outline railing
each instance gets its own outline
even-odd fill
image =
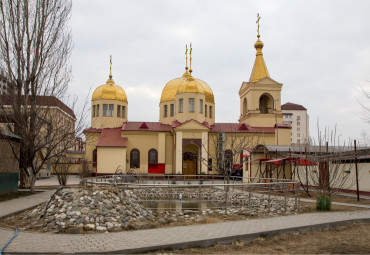
[[[210,175],[168,175],[164,176],[152,175],[116,175],[93,177],[83,179],[82,184],[87,186],[94,185],[103,185],[115,186],[118,188],[134,190],[139,196],[143,202],[155,200],[178,200],[184,199],[195,200],[200,203],[203,202],[211,202],[218,203],[217,208],[220,209],[240,208],[244,207],[251,210],[255,207],[264,207],[265,212],[270,213],[273,206],[277,203],[282,203],[283,207],[282,211],[286,213],[290,204],[294,203],[294,210],[299,211],[300,199],[298,189],[300,182],[286,179],[262,178],[238,177],[230,176],[228,181],[224,176]],[[216,192],[220,194],[217,196],[209,195]],[[175,208],[165,208],[172,211]],[[256,200],[261,200],[255,205]],[[153,192],[145,192],[149,190]]]

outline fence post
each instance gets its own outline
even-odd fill
[[[269,187],[268,190],[268,211],[270,214],[271,206],[271,200],[270,195],[271,191],[270,193],[271,187],[271,183],[269,183],[268,186]]]
[[[249,192],[248,199],[248,207],[250,211],[251,209],[251,185],[249,185],[248,188]]]
[[[300,186],[296,183],[294,183],[295,191],[294,190],[295,194],[295,210],[298,211],[299,211],[298,204],[298,186]]]
[[[287,184],[289,183],[285,183],[284,187],[285,185],[284,194],[284,205],[285,215],[287,212],[287,190],[289,185]]]

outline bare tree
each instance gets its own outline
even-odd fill
[[[73,164],[72,159],[69,158],[64,155],[62,155],[60,156],[55,158],[53,164],[54,173],[57,177],[58,181],[61,186],[65,186],[67,184],[69,173],[70,166]]]
[[[21,137],[21,148],[20,155],[16,156],[20,166],[21,173],[25,174],[30,181],[30,187],[33,192],[37,174],[46,165],[50,167],[50,160],[61,155],[73,145],[76,132],[82,131],[83,122],[75,123],[77,119],[72,111],[60,101],[68,97],[67,91],[71,76],[71,70],[69,62],[72,46],[71,33],[68,27],[72,5],[71,0],[2,0],[0,4],[0,69],[6,81],[7,90],[5,95],[1,95],[1,116],[2,128]],[[80,117],[85,116],[83,108]],[[72,106],[77,102],[73,99]]]
[[[314,163],[306,166],[298,168],[298,178],[308,178],[308,180],[303,181],[310,185],[315,187],[321,196],[325,197],[329,197],[334,193],[342,189],[349,189],[355,184],[355,180],[350,173],[352,168],[354,170],[354,152],[350,142],[346,143],[340,141],[335,128],[331,130],[327,127],[323,132],[318,128],[318,135],[317,139],[311,139],[310,144],[306,146],[305,153],[303,157]]]
[[[361,103],[360,101],[360,105],[361,105],[363,111],[362,113],[362,117],[363,121],[364,121],[370,124],[370,88],[361,87],[361,93],[363,97],[365,100],[365,102]]]
[[[239,130],[242,124],[229,124],[229,127],[227,128],[228,132],[214,132],[210,133],[209,138],[209,148],[205,143],[203,146],[206,150],[209,158],[202,158],[202,160],[208,163],[210,158],[215,163],[209,164],[208,167],[213,170],[224,176],[224,178],[229,184],[230,177],[234,171],[234,166],[239,166],[239,170],[242,171],[243,165],[246,159],[243,154],[245,149],[249,148],[253,148],[258,144],[259,140],[259,136],[257,136],[244,130]]]

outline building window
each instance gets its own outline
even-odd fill
[[[114,105],[113,104],[109,104],[109,116],[112,117],[114,116]]]
[[[292,124],[292,121],[283,121],[283,124]]]
[[[199,112],[202,113],[203,113],[203,99],[200,99],[199,103],[200,102],[199,108]]]
[[[297,126],[300,126],[300,122],[297,122]]]
[[[297,139],[297,143],[300,143],[300,139]]]
[[[97,106],[96,104],[96,117],[99,117],[100,108],[99,105],[100,107],[99,103]]]
[[[212,118],[212,106],[209,106],[209,117]]]
[[[297,133],[297,137],[300,137],[300,133]]]
[[[130,168],[140,168],[140,153],[138,149],[132,149],[130,153]]]
[[[97,151],[96,147],[93,151],[93,167],[96,167],[97,165]]]
[[[297,131],[300,131],[300,127],[297,127]]]
[[[212,171],[212,158],[209,158],[208,161],[208,171]]]
[[[286,114],[285,113],[284,118],[290,118],[288,119],[292,118],[292,115],[288,114]]]
[[[93,105],[93,117],[97,116],[96,115],[96,107],[97,106]]]
[[[167,117],[168,107],[168,105],[164,105],[164,117]]]
[[[122,118],[125,118],[125,106],[122,106]]]
[[[148,160],[149,164],[157,164],[158,162],[158,154],[156,149],[150,149],[148,153]]]
[[[300,120],[301,119],[300,116],[297,116],[297,120]]]
[[[103,116],[106,117],[107,116],[108,106],[107,104],[103,104]]]
[[[171,104],[170,107],[170,116],[174,116],[174,104]]]
[[[207,117],[207,105],[205,105],[205,117]]]
[[[194,112],[194,98],[189,98],[189,112]]]
[[[183,111],[183,99],[180,99],[179,102],[179,113],[182,113]]]
[[[117,107],[117,117],[121,117],[121,112],[120,114],[121,107],[119,104]]]

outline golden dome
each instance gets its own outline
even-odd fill
[[[270,77],[269,74],[268,70],[263,57],[262,49],[264,45],[262,41],[260,41],[260,36],[259,34],[257,35],[258,39],[257,41],[254,45],[254,46],[256,49],[256,57],[255,61],[250,78],[249,82],[255,82],[262,79],[266,77]]]
[[[160,102],[174,101],[177,94],[182,93],[191,92],[196,93],[200,93],[205,95],[205,101],[210,103],[214,103],[214,96],[212,91],[209,85],[200,79],[194,78],[191,75],[187,70],[182,77],[174,79],[168,82],[163,89]]]
[[[108,99],[117,100],[125,102],[127,102],[127,97],[125,92],[120,86],[116,85],[115,85],[114,81],[111,76],[110,76],[106,83],[96,88],[92,96],[92,101],[102,99]]]

